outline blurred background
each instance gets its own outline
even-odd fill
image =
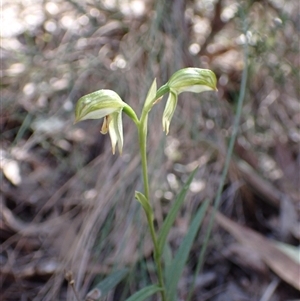
[[[207,197],[213,203],[220,180],[233,123],[244,65],[243,46],[249,43],[249,75],[239,131],[221,201],[219,218],[215,222],[202,271],[197,277],[193,300],[253,300],[274,301],[299,299],[300,268],[299,261],[300,215],[299,197],[300,163],[299,46],[300,12],[298,0],[273,0],[251,1],[219,0],[176,0],[172,1],[136,0],[2,0],[1,73],[1,197],[1,256],[1,300],[77,300],[64,274],[72,274],[79,300],[94,300],[90,293],[107,275],[126,270],[126,275],[102,300],[123,300],[155,279],[151,242],[140,205],[134,200],[134,190],[142,190],[136,128],[125,115],[123,156],[112,155],[109,137],[99,134],[102,120],[86,121],[74,125],[74,107],[79,97],[102,88],[115,90],[139,114],[146,94],[154,78],[161,87],[177,69],[189,66],[212,69],[218,77],[218,93],[181,93],[168,137],[162,131],[161,121],[165,98],[152,109],[149,122],[149,168],[156,223],[160,226],[174,198],[193,169],[199,167],[181,212],[169,236],[170,251],[175,252],[187,231],[194,212]],[[208,225],[207,218],[197,237],[178,289],[178,300],[186,300]],[[297,255],[287,256],[285,250]],[[246,22],[247,33],[242,32]]]

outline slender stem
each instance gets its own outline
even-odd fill
[[[147,114],[142,114],[139,125],[138,126],[139,144],[141,157],[142,167],[143,180],[144,184],[144,194],[148,202],[150,203],[149,190],[148,170],[147,163],[147,147],[146,149],[147,143]],[[160,292],[161,294],[162,301],[166,301],[165,287],[164,284],[162,269],[161,261],[157,239],[157,236],[155,231],[154,222],[152,217],[149,213],[145,212],[146,214],[150,232],[154,247],[154,259],[157,269],[157,274],[159,285],[163,290]]]
[[[157,268],[157,273],[159,285],[163,290],[161,292],[162,301],[166,301],[165,287],[164,285],[162,268],[160,255],[159,252],[157,238],[156,233],[154,227],[153,221],[149,215],[147,215],[147,218],[150,230],[151,237],[154,245],[154,260],[156,264]]]
[[[164,85],[160,87],[156,94],[156,99],[160,98],[161,97],[165,94],[169,92],[169,86],[166,84],[164,84]]]
[[[191,297],[194,289],[195,283],[196,278],[203,266],[204,257],[206,252],[206,250],[211,233],[214,222],[215,216],[219,206],[224,185],[226,179],[230,164],[234,146],[237,137],[239,126],[245,94],[248,75],[248,45],[246,40],[244,47],[244,68],[242,74],[242,78],[239,95],[236,113],[234,122],[233,129],[228,148],[224,166],[220,181],[217,192],[212,212],[204,240],[203,246],[200,253],[199,260],[197,265],[193,282],[187,300],[191,300]],[[245,16],[241,16],[243,20],[243,30],[246,37],[247,30],[247,24]]]
[[[123,107],[123,112],[129,116],[134,122],[138,127],[139,121],[139,120],[136,114],[132,108],[128,105],[126,104],[124,108]]]
[[[147,133],[143,130],[144,126],[144,122],[141,121],[138,132],[139,136],[139,144],[141,157],[142,169],[143,178],[144,188],[144,194],[146,198],[148,201],[149,203],[149,183],[148,176],[147,157],[147,151],[146,147]]]

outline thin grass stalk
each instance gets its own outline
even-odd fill
[[[240,89],[237,107],[232,133],[227,152],[223,171],[221,177],[213,208],[204,240],[203,246],[201,250],[197,266],[194,275],[193,282],[188,295],[187,301],[190,301],[194,290],[197,276],[202,269],[205,255],[214,222],[216,213],[219,207],[222,193],[229,168],[233,152],[234,145],[237,137],[240,120],[244,101],[247,81],[248,75],[248,58],[249,54],[247,38],[247,24],[245,15],[243,13],[242,9],[240,9],[240,16],[243,21],[243,32],[245,36],[245,41],[243,54],[244,58],[244,68],[242,74],[241,86]]]

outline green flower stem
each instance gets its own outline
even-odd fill
[[[154,246],[154,260],[156,264],[157,268],[157,273],[159,285],[163,290],[159,293],[161,293],[162,301],[166,301],[165,288],[163,278],[163,274],[162,269],[161,260],[158,248],[157,236],[154,227],[153,219],[148,213],[147,215],[147,219],[150,231],[151,236]]]
[[[139,125],[138,128],[139,142],[141,158],[142,168],[143,177],[144,187],[144,194],[146,198],[148,201],[149,203],[149,183],[148,176],[147,157],[147,151],[146,147],[147,133],[147,129],[144,129],[145,126],[143,121],[141,120]]]
[[[156,95],[156,99],[158,99],[165,95],[165,94],[169,92],[170,88],[169,88],[168,84],[164,84],[164,85],[160,87],[157,91]]]
[[[141,158],[142,166],[142,170],[144,186],[144,194],[150,205],[149,190],[148,170],[147,163],[147,125],[148,117],[147,113],[143,112],[138,126],[139,143]],[[157,274],[159,285],[162,289],[161,294],[162,301],[166,301],[165,287],[163,277],[162,267],[158,243],[157,240],[157,235],[155,231],[153,218],[150,214],[145,211],[150,232],[154,247],[154,259],[157,269]]]
[[[139,121],[137,116],[133,109],[128,105],[126,105],[125,107],[124,105],[123,112],[131,118],[137,126],[139,125]]]

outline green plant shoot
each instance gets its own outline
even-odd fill
[[[141,158],[141,164],[144,187],[144,193],[136,192],[135,196],[144,210],[153,244],[153,255],[156,266],[157,276],[157,283],[145,288],[131,296],[128,300],[132,300],[141,301],[153,294],[161,294],[161,301],[173,301],[177,283],[172,282],[172,286],[169,278],[165,279],[167,273],[163,270],[162,259],[163,248],[169,231],[175,219],[174,213],[176,215],[188,189],[195,172],[190,177],[188,182],[184,187],[176,201],[175,206],[166,217],[163,229],[155,229],[153,208],[150,195],[149,186],[147,164],[147,144],[148,116],[153,106],[159,103],[159,101],[165,94],[169,94],[164,111],[162,115],[162,129],[168,134],[172,117],[173,117],[177,104],[179,94],[183,92],[191,92],[198,93],[206,91],[216,91],[217,80],[215,75],[211,70],[196,68],[185,68],[176,72],[170,77],[169,81],[157,90],[156,80],[154,80],[150,88],[144,103],[140,118],[139,119],[133,109],[125,102],[121,98],[117,93],[111,90],[104,89],[91,93],[80,98],[77,103],[75,113],[75,123],[87,119],[96,119],[105,118],[100,133],[105,134],[108,132],[110,136],[113,155],[117,144],[120,155],[122,152],[124,139],[123,134],[122,113],[124,113],[135,123],[138,133],[138,142]],[[195,236],[195,231],[199,228],[201,221],[192,228],[189,247],[183,247],[179,250],[184,250],[186,258]],[[200,211],[203,215],[207,207],[207,203],[205,203],[205,207]],[[182,265],[186,262],[179,263]],[[168,283],[167,287],[164,282]]]

